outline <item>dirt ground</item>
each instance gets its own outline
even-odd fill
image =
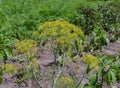
[[[53,70],[52,66],[54,63],[53,55],[50,53],[40,52],[40,56],[38,56],[41,63],[40,67],[41,75],[41,84],[43,88],[51,88],[50,74],[52,73],[52,68]],[[74,72],[76,73],[78,78],[82,78],[82,74],[84,73],[86,68],[86,64],[82,61],[76,61],[78,62],[74,62],[69,65],[64,67],[63,72],[64,75],[69,76],[68,74],[72,73],[70,72]],[[118,50],[120,50],[120,40],[119,40],[115,42],[110,44],[109,46],[105,47],[103,51],[100,53],[104,54],[111,55],[115,56],[116,55]],[[13,82],[12,78],[6,75],[5,74],[2,84],[1,83],[0,88],[20,88]],[[32,82],[30,81],[26,83],[28,84],[26,86],[24,83],[22,88],[35,88],[32,86]],[[88,79],[87,81],[88,77],[86,76],[82,83],[83,84],[87,83]],[[112,88],[112,86],[107,86],[105,84],[103,88]],[[118,82],[117,85],[118,88],[120,88],[120,82]],[[60,68],[56,69],[59,70],[59,69]]]

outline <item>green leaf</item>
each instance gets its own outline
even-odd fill
[[[0,69],[0,85],[2,83],[3,77],[3,72],[1,68]]]
[[[115,60],[117,58],[115,56],[107,55],[105,55],[105,59],[111,60]]]
[[[4,51],[7,59],[8,58],[9,58],[12,53],[11,49],[9,48],[5,48]]]
[[[91,86],[95,86],[98,80],[98,74],[95,74],[91,76],[89,80],[89,82]]]
[[[111,66],[110,68],[114,70],[114,72],[115,70],[118,75],[120,72],[120,68],[116,66]]]
[[[116,74],[116,73],[110,70],[112,81],[115,82],[117,81]]]
[[[106,42],[108,46],[110,43],[109,39],[107,37]]]
[[[108,86],[109,84],[110,86],[111,78],[111,74],[109,70],[104,76],[104,79]]]
[[[2,60],[4,56],[2,52],[0,52],[0,60]]]
[[[86,73],[88,74],[91,70],[89,63],[87,66]]]
[[[95,88],[102,88],[102,84],[100,83],[96,83]]]
[[[1,75],[0,78],[0,84],[1,84],[3,79]]]
[[[88,85],[90,84],[85,84],[83,88],[93,88],[95,87]]]

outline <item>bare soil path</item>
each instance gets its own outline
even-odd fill
[[[120,40],[118,40],[114,42],[109,45],[110,46],[105,47],[103,51],[102,50],[102,54],[115,56],[117,55],[118,50],[120,50]]]

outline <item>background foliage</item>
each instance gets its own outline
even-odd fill
[[[40,88],[41,85],[39,81],[39,61],[37,58],[37,50],[38,46],[42,47],[46,41],[52,40],[52,44],[54,43],[53,40],[55,40],[55,44],[60,46],[61,45],[65,45],[65,47],[59,47],[59,53],[57,49],[53,48],[54,54],[54,59],[58,60],[55,65],[53,75],[55,75],[57,67],[60,63],[61,69],[66,65],[64,61],[66,59],[66,62],[73,61],[64,57],[65,51],[68,51],[66,55],[74,57],[74,54],[78,54],[79,58],[83,53],[84,62],[88,61],[85,74],[83,76],[88,74],[92,69],[91,67],[96,68],[93,66],[97,60],[96,72],[97,72],[89,78],[89,83],[83,86],[83,88],[89,88],[94,86],[96,87],[100,86],[102,88],[103,82],[106,82],[109,86],[111,82],[115,82],[120,79],[120,73],[119,56],[114,57],[108,56],[102,56],[98,58],[90,54],[86,55],[82,51],[90,52],[96,50],[101,50],[104,45],[108,45],[112,42],[119,39],[120,37],[120,1],[118,0],[62,0],[0,0],[0,60],[3,61],[4,65],[0,65],[0,83],[2,82],[2,78],[5,71],[12,75],[12,73],[17,74],[14,77],[18,86],[25,80],[30,78],[36,81]],[[53,86],[55,86],[56,81],[59,87],[59,82],[63,81],[65,85],[62,86],[66,87],[69,84],[73,84],[67,87],[80,86],[83,79],[79,81],[79,79],[74,79],[78,81],[74,82],[74,80],[70,78],[64,76],[58,75],[58,79],[53,76]],[[20,69],[15,70],[12,64],[7,62],[9,59],[11,63],[13,59],[14,59],[14,62],[18,63],[18,67],[22,65]],[[92,38],[88,42],[84,50],[84,39],[82,39],[83,35],[87,39]],[[15,60],[12,56],[12,59],[10,58],[12,54],[12,50],[16,50],[15,53],[16,57]],[[99,84],[98,80],[102,77],[102,81]],[[33,40],[35,37],[39,37],[39,39]],[[25,53],[25,55],[19,57],[19,55],[23,55],[21,54]],[[73,53],[72,47],[76,51]],[[33,38],[32,34],[37,35]],[[43,41],[41,46],[38,44]],[[62,18],[63,20],[58,20]],[[56,39],[58,43],[56,44]],[[76,76],[74,75],[73,79]]]

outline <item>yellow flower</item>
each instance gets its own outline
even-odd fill
[[[37,42],[36,42],[33,40],[24,40],[20,41],[17,41],[15,44],[15,53],[17,53],[18,55],[18,53],[26,55],[32,55],[36,53],[37,49]]]
[[[36,33],[41,41],[43,39],[44,41],[49,40],[54,41],[60,45],[63,47],[61,48],[63,48],[67,47],[75,42],[75,40],[81,40],[84,36],[84,32],[79,28],[75,26],[75,25],[68,22],[63,19],[59,19],[61,20],[52,21],[48,21],[44,23],[38,27],[38,31],[37,30],[34,34],[33,32],[33,35],[36,35]],[[38,36],[37,32],[38,33],[40,34]]]
[[[13,64],[5,64],[4,67],[4,73],[9,73],[7,74],[12,75],[14,73],[16,73],[16,70]]]
[[[93,69],[98,70],[99,68],[99,66],[98,66],[100,62],[99,59],[94,56],[90,54],[86,54],[86,55],[82,57],[85,63],[89,64],[92,68],[93,66]]]
[[[73,80],[67,77],[61,77],[60,80],[62,81],[66,84],[73,84]]]

